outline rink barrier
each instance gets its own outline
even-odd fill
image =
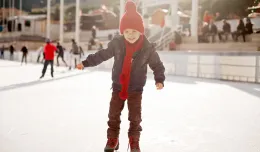
[[[188,51],[179,51],[175,52],[163,51],[158,52],[160,57],[163,62],[166,69],[165,73],[170,75],[181,76],[185,76],[201,78],[217,79],[222,80],[232,81],[247,82],[260,83],[260,52],[233,52],[235,51],[230,52],[208,51],[207,52],[195,51],[190,52]],[[93,68],[100,70],[108,69],[112,69],[113,63],[113,59],[111,59]],[[34,52],[30,52],[28,55],[28,62],[36,63],[38,55],[38,53]],[[14,60],[21,61],[22,56],[22,52],[15,52],[14,56]],[[64,56],[67,63],[70,64],[69,60],[70,56],[68,52],[65,52]],[[9,53],[7,50],[5,53],[5,59],[9,59]],[[89,51],[85,52],[85,56],[92,53],[95,53],[95,51]],[[60,59],[60,65],[64,67],[64,65]],[[152,73],[150,67],[148,72]],[[55,65],[57,64],[56,57],[55,59]]]
[[[259,66],[260,60],[259,55],[260,57],[260,52],[218,52],[220,51],[204,52],[197,51],[189,52],[168,52],[159,52],[162,59],[165,65],[166,69],[166,73],[171,75],[184,76],[188,76],[202,78],[207,78],[224,80],[233,81],[249,82],[260,83],[260,75]]]

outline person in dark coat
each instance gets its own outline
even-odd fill
[[[245,34],[249,35],[253,33],[253,24],[251,22],[250,18],[247,18],[246,22],[247,21],[245,28]]]
[[[66,66],[67,68],[67,64],[65,60],[64,59],[64,48],[59,44],[61,43],[57,43],[56,49],[57,48],[56,52],[58,53],[57,58],[57,66],[59,66],[59,58],[61,58],[63,62]]]
[[[27,60],[28,50],[26,46],[24,45],[21,50],[22,54],[22,56],[21,65],[24,61],[27,65]]]
[[[232,34],[231,33],[231,25],[225,20],[223,20],[223,28],[222,29],[224,30],[218,33],[219,35],[219,40],[222,41],[226,42],[228,39],[228,35]],[[225,40],[223,40],[222,35],[225,35]]]
[[[241,20],[240,18],[239,23],[237,27],[237,31],[233,33],[234,40],[237,41],[238,41],[238,37],[242,35],[243,37],[243,41],[246,42],[245,35],[245,25],[242,19]]]
[[[215,42],[215,38],[218,33],[218,30],[216,24],[215,26],[214,21],[215,20],[211,19],[209,25],[207,27],[207,36],[212,38],[212,41],[210,42],[214,43]]]
[[[14,53],[15,49],[13,45],[10,45],[9,49],[10,53],[10,60],[13,60],[14,58]]]
[[[1,53],[0,58],[3,59],[4,59],[4,54],[5,48],[4,44],[1,49]]]
[[[117,150],[119,145],[120,117],[122,109],[123,110],[125,101],[127,101],[129,112],[129,117],[130,125],[128,133],[130,149],[131,152],[140,152],[139,142],[140,134],[142,128],[140,124],[142,120],[141,113],[141,107],[143,87],[145,86],[147,77],[147,64],[154,72],[155,85],[158,90],[164,89],[165,69],[163,63],[162,63],[158,54],[155,49],[155,46],[148,41],[144,34],[144,27],[141,15],[137,12],[135,3],[129,0],[126,4],[126,11],[121,19],[120,28],[120,32],[123,36],[115,36],[112,41],[109,42],[107,49],[102,49],[94,54],[90,54],[82,63],[77,65],[77,68],[81,70],[85,67],[91,67],[96,66],[105,61],[111,58],[115,59],[112,72],[112,85],[113,91],[110,103],[108,127],[107,134],[107,141],[104,152],[108,152]]]

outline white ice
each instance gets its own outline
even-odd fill
[[[55,79],[51,78],[48,70],[46,76],[43,80],[39,81],[42,65],[30,64],[22,66],[17,62],[0,61],[0,152],[102,152],[106,142],[107,118],[111,93],[111,73],[108,71],[89,70],[68,72],[66,68],[55,68]],[[164,89],[160,91],[156,90],[152,75],[150,75],[144,90],[142,116],[143,120],[142,124],[143,130],[140,143],[142,152],[260,152],[260,86],[256,84],[236,83],[202,79],[167,76]],[[129,123],[128,120],[128,111],[126,106],[121,117],[122,121],[120,139],[120,152],[126,152],[128,144],[127,132]]]

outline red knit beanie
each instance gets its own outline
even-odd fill
[[[126,12],[124,14],[121,19],[120,24],[120,31],[121,35],[123,33],[125,29],[133,29],[138,31],[143,34],[144,34],[144,26],[142,17],[137,11],[136,4],[132,1],[130,0],[126,3],[125,8]]]

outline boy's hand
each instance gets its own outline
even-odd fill
[[[162,83],[156,83],[156,87],[158,91],[159,90],[163,89],[163,87],[164,87]]]
[[[77,65],[77,69],[79,70],[83,70],[84,69],[84,65],[81,63]]]

